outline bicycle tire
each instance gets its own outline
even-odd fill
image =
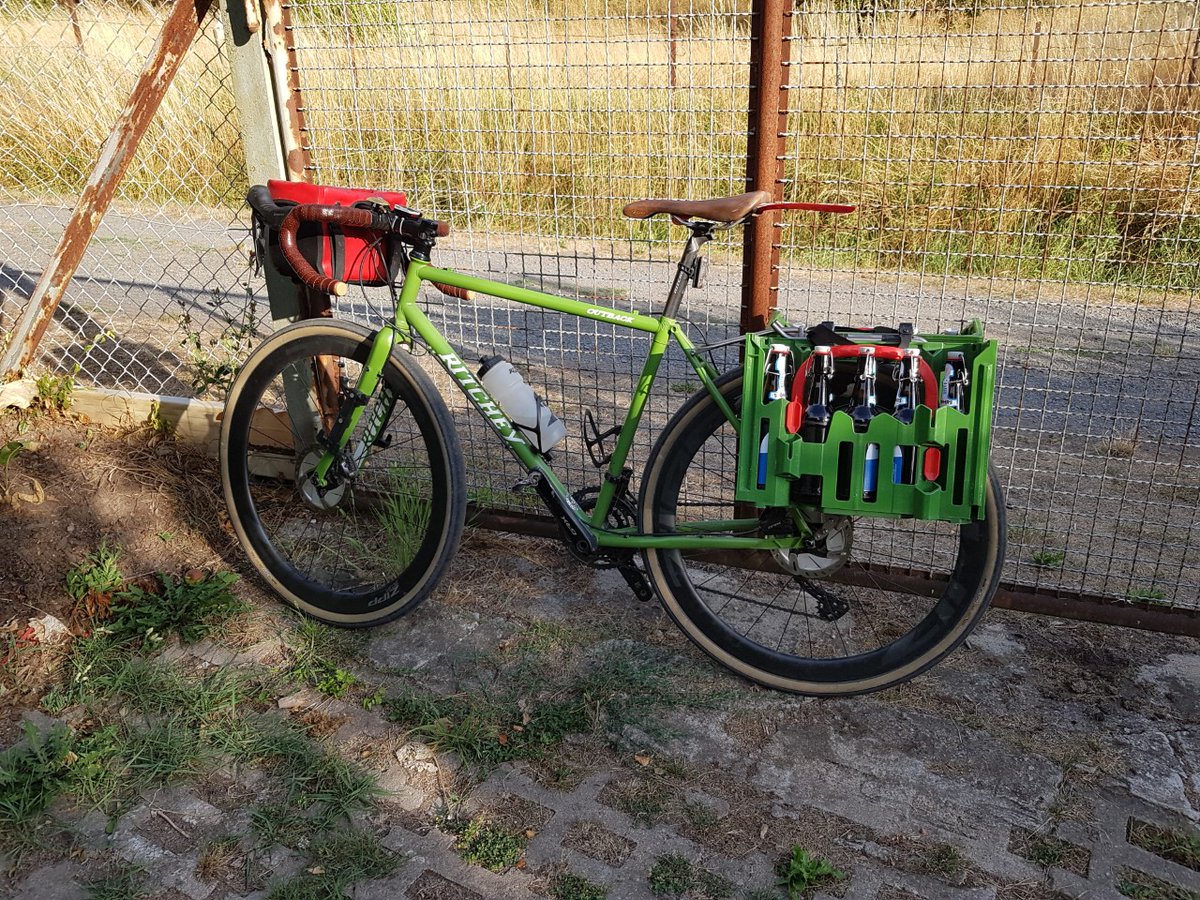
[[[372,333],[351,323],[301,322],[277,331],[253,353],[237,377],[228,395],[220,442],[222,481],[231,522],[252,565],[285,602],[321,622],[346,627],[370,627],[405,615],[427,598],[443,577],[457,549],[465,519],[465,468],[450,412],[426,374],[407,355],[392,354],[356,428],[363,429],[388,389],[397,399],[384,430],[391,443],[366,447],[352,435],[349,446],[359,461],[355,475],[322,495],[306,475],[324,450],[313,442],[321,424],[321,401],[313,387],[311,360],[332,357],[352,387],[371,347]]]
[[[818,696],[852,695],[875,691],[907,681],[937,663],[963,641],[983,615],[997,587],[1003,561],[1005,522],[1001,491],[995,472],[990,470],[985,520],[964,525],[906,519],[845,519],[829,529],[841,532],[840,552],[830,553],[827,542],[822,559],[841,558],[843,567],[822,577],[795,577],[768,553],[738,553],[737,558],[653,549],[644,552],[647,575],[672,619],[699,648],[733,671],[757,683],[780,690]],[[653,447],[642,483],[639,514],[642,528],[649,533],[672,532],[689,519],[734,519],[736,433],[708,392],[694,394],[672,419]],[[741,406],[742,372],[737,369],[718,380],[720,391],[736,412]],[[934,593],[923,606],[916,587],[927,579]],[[918,562],[927,568],[914,583],[911,570]]]

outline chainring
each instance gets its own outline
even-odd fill
[[[626,528],[633,527],[637,520],[637,510],[627,495],[615,496],[605,521],[606,526],[613,528]],[[632,551],[609,551],[593,556],[584,556],[577,553],[567,544],[576,558],[594,568],[603,569],[617,568],[630,562],[633,557]],[[583,511],[589,513],[595,509],[599,491],[598,487],[581,489],[572,495]]]

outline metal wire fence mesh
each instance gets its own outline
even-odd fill
[[[221,381],[253,343],[256,305],[247,302],[249,287],[241,215],[245,178],[221,28],[212,16],[163,103],[42,344],[40,365],[92,384],[160,394],[217,396]],[[8,238],[0,263],[0,310],[7,334],[51,256],[103,144],[148,57],[166,12],[145,4],[93,2],[82,5],[0,0],[0,49],[7,61],[0,74],[0,227]]]
[[[1200,207],[1197,203],[1200,21],[1195,4],[1170,2],[904,3],[828,8],[799,16],[793,40],[787,191],[845,197],[861,207],[851,223],[785,225],[781,302],[798,321],[853,315],[859,321],[911,320],[930,330],[980,316],[1002,343],[995,456],[1006,477],[1010,510],[1010,578],[1041,590],[1084,590],[1125,598],[1197,605],[1199,458],[1196,452]]]
[[[914,323],[933,331],[979,315],[1002,344],[995,458],[1010,494],[1010,580],[1045,591],[1080,591],[1191,608],[1200,606],[1200,462],[1196,442],[1200,220],[1194,180],[1200,160],[1196,5],[1162,0],[958,3],[951,0],[804,3],[791,15],[784,197],[858,203],[856,216],[824,219],[791,217],[782,222],[778,304],[792,322]],[[619,215],[623,203],[641,196],[709,197],[745,190],[751,14],[749,0],[544,0],[539,2],[302,0],[290,11],[315,181],[407,190],[414,205],[454,224],[436,262],[625,310],[655,311],[665,296],[681,234],[662,221],[632,223]],[[211,24],[175,87],[47,340],[42,361],[102,384],[163,393],[192,393],[218,382],[266,317],[260,285],[247,279],[236,227],[244,185],[219,28]],[[0,78],[8,102],[0,119],[0,220],[15,237],[2,269],[11,303],[42,267],[103,136],[149,47],[156,16],[143,8],[101,3],[78,8],[81,51],[64,7],[0,0],[4,47],[15,62]],[[599,480],[583,453],[581,414],[591,407],[606,428],[635,383],[647,344],[628,332],[498,302],[459,303],[431,293],[428,311],[467,359],[498,351],[516,363],[570,425],[563,473],[579,489]],[[683,310],[701,342],[735,335],[741,286],[740,235],[714,244],[709,284]],[[519,473],[497,462],[490,436],[459,407],[476,501],[508,505]],[[652,436],[695,384],[673,358],[633,456],[644,463]],[[387,295],[374,291],[341,304],[339,314],[375,319],[388,309]],[[88,115],[58,110],[76,93]]]

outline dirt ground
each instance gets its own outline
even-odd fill
[[[384,842],[408,860],[398,874],[362,885],[354,896],[477,897],[575,896],[546,887],[565,865],[608,887],[608,897],[770,897],[778,854],[801,844],[818,849],[851,877],[827,890],[844,897],[1137,897],[1196,898],[1200,874],[1128,843],[1132,822],[1155,822],[1189,829],[1200,817],[1200,646],[1188,639],[994,611],[970,643],[934,672],[894,691],[850,701],[818,702],[764,692],[717,670],[688,645],[654,604],[637,604],[617,578],[578,566],[554,544],[476,531],[468,536],[450,579],[431,603],[399,623],[348,639],[347,666],[382,692],[418,677],[424,689],[452,697],[498,682],[496,658],[532,634],[547,636],[551,665],[558,633],[585,634],[579,654],[590,659],[635,648],[670,661],[681,681],[719,698],[703,708],[682,703],[662,713],[662,733],[632,718],[613,733],[575,735],[537,761],[506,763],[470,786],[466,802],[531,835],[522,866],[497,875],[463,858],[460,846],[435,828],[444,762],[361,703],[320,702],[310,710],[312,728],[375,771],[395,798],[372,820]],[[0,626],[50,614],[71,626],[76,616],[64,587],[67,571],[104,541],[121,548],[126,575],[228,570],[243,574],[238,593],[270,620],[280,608],[245,569],[223,509],[217,465],[147,424],[117,432],[58,412],[0,411],[0,446],[12,447],[0,476]],[[140,837],[104,836],[106,850],[131,861],[169,858],[181,874],[161,876],[166,897],[266,897],[266,889],[197,880],[193,848],[145,850],[146,818],[165,801],[151,797],[127,818]],[[19,898],[84,896],[42,888],[87,860],[49,858],[5,887]],[[11,688],[0,700],[0,748],[12,745],[45,684]],[[217,802],[210,779],[171,801],[201,830],[204,816],[231,818],[239,805]],[[660,867],[675,856],[692,860],[691,882]],[[1050,836],[1066,848],[1041,864]],[[1153,879],[1126,890],[1132,870]],[[666,678],[652,689],[667,693],[676,682]]]

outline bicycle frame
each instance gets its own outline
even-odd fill
[[[412,345],[414,332],[513,455],[520,461],[547,503],[566,515],[557,517],[573,539],[582,539],[593,547],[620,549],[757,550],[791,549],[801,545],[803,537],[740,537],[733,535],[704,533],[757,527],[757,518],[688,523],[689,534],[637,534],[635,528],[609,529],[605,527],[637,429],[663,357],[672,339],[678,344],[698,378],[732,425],[737,428],[739,420],[715,384],[718,373],[696,348],[671,315],[650,316],[613,309],[439,268],[414,257],[409,263],[393,321],[379,331],[356,388],[367,397],[375,390],[384,364],[398,342]],[[500,408],[416,302],[420,287],[426,280],[492,297],[653,334],[650,350],[637,383],[591,516],[582,510],[550,466]],[[333,464],[334,451],[327,452],[314,473],[323,480]],[[363,408],[354,409],[341,441],[345,443]],[[809,530],[802,521],[797,524],[802,534]],[[379,434],[367,434],[364,440],[373,441]]]

